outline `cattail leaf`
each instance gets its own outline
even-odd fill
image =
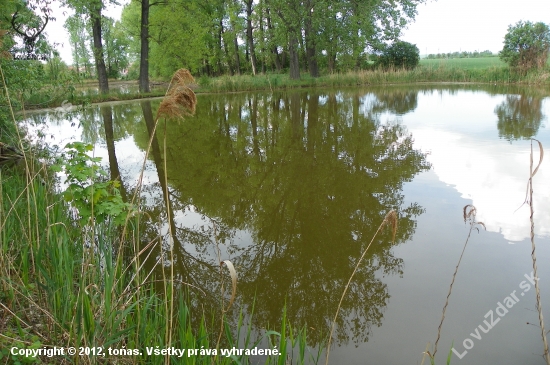
[[[229,270],[231,276],[232,282],[232,293],[228,307],[222,311],[226,312],[230,309],[233,303],[236,296],[237,278],[237,274],[235,269],[234,266],[230,260],[225,260],[220,263],[220,266],[226,265]]]
[[[537,166],[533,172],[531,176],[532,177],[536,174],[542,162],[544,154],[544,152],[542,144],[539,140],[533,138],[532,140],[535,140],[539,145],[540,154],[539,157],[539,162]]]

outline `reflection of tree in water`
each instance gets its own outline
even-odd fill
[[[374,113],[378,113],[386,111],[399,115],[403,115],[413,111],[417,108],[418,102],[418,90],[407,88],[402,89],[400,88],[383,88],[385,89],[376,90],[375,93],[377,100],[373,107],[372,112]]]
[[[541,123],[545,117],[542,112],[542,98],[534,96],[529,96],[522,94],[520,95],[507,95],[504,101],[495,108],[495,113],[498,117],[498,121],[497,125],[499,133],[499,137],[506,139],[509,141],[521,139],[528,139],[537,135]]]
[[[200,97],[196,116],[179,123],[169,123],[167,134],[167,165],[169,185],[161,187],[163,195],[172,197],[174,215],[189,206],[217,222],[218,237],[225,239],[239,273],[239,290],[242,302],[250,304],[256,297],[256,309],[253,320],[258,327],[278,323],[286,300],[288,318],[293,325],[307,325],[316,329],[310,332],[310,340],[315,343],[322,340],[337,306],[339,298],[356,262],[388,210],[396,209],[400,216],[397,244],[407,241],[415,230],[414,217],[423,211],[416,205],[403,207],[402,185],[428,166],[422,154],[412,149],[412,137],[399,125],[384,125],[361,112],[359,95],[294,93],[279,95],[251,95]],[[402,273],[402,260],[392,255],[388,231],[379,238],[368,258],[359,271],[342,306],[337,339],[339,343],[367,341],[371,325],[381,325],[382,313],[389,297],[386,286],[376,277],[377,273]],[[204,288],[214,285],[214,276],[203,272],[208,263],[215,264],[215,259],[208,256],[206,247],[212,243],[211,234],[178,226],[171,217],[176,237],[182,247],[190,241],[197,243],[198,258],[194,259],[182,251],[178,260],[194,263],[184,269],[188,274],[197,269],[194,282]],[[159,146],[152,148],[152,158],[159,169],[163,162],[163,141],[159,138]],[[236,238],[241,230],[250,232],[254,245],[241,245]],[[142,129],[134,135],[139,145],[145,149],[148,139]]]
[[[207,230],[195,230],[177,226],[174,217],[177,212],[185,212],[187,205],[180,201],[178,192],[165,184],[165,174],[164,163],[161,148],[158,142],[159,134],[157,129],[156,137],[152,139],[150,155],[155,164],[158,182],[153,186],[146,187],[152,200],[148,202],[143,202],[142,206],[150,219],[145,220],[142,228],[143,232],[141,239],[144,244],[152,243],[156,249],[154,255],[150,257],[145,267],[148,271],[158,267],[157,271],[162,269],[163,265],[174,265],[176,276],[176,282],[190,284],[200,288],[204,287],[206,282],[214,281],[213,276],[218,273],[214,264],[202,255],[193,255],[186,251],[185,244],[192,244],[200,253],[200,249],[212,244],[211,232]],[[140,104],[146,128],[146,135],[139,134],[141,138],[145,137],[147,142],[152,135],[155,125],[152,108],[150,101],[141,101]],[[174,258],[172,262],[169,253],[172,243],[174,250]],[[208,291],[210,301],[215,301],[216,299],[213,293]],[[167,222],[167,226],[163,228],[158,226],[158,222]],[[211,284],[205,287],[213,289]],[[159,186],[161,194],[157,194]],[[165,209],[168,204],[169,209]],[[151,192],[152,187],[155,191]]]

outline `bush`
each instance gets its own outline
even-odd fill
[[[388,68],[389,67],[393,67],[410,69],[414,69],[419,63],[419,49],[413,44],[402,41],[398,41],[384,50],[378,61],[378,65]]]
[[[535,68],[542,68],[546,64],[548,56],[548,51],[550,47],[550,28],[545,24],[541,22],[536,23],[519,21],[515,26],[510,25],[504,40],[504,47],[499,54],[501,60],[509,64],[509,66],[517,69],[522,72]]]

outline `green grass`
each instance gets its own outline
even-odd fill
[[[422,65],[413,70],[396,69],[390,70],[368,70],[355,72],[339,73],[313,78],[303,73],[300,80],[291,80],[287,74],[273,74],[253,76],[249,75],[235,76],[224,76],[216,78],[200,79],[198,92],[229,92],[286,89],[306,87],[337,87],[394,84],[435,83],[453,82],[458,83],[524,84],[537,85],[550,85],[550,73],[547,69],[525,75],[520,75],[513,72],[507,67],[472,68],[456,67],[441,65]]]
[[[323,75],[317,78],[310,77],[307,72],[302,71],[300,80],[291,80],[287,73],[273,73],[254,76],[250,75],[210,77],[202,76],[199,80],[195,93],[216,93],[263,90],[268,91],[297,88],[322,87],[338,87],[359,86],[393,84],[463,82],[474,83],[545,85],[550,85],[550,61],[546,69],[531,72],[526,75],[521,75],[512,71],[508,66],[496,57],[443,59],[422,59],[419,66],[413,70],[405,70],[401,69],[385,70],[378,69],[354,71]],[[124,92],[114,91],[106,95],[100,95],[93,92],[83,96],[82,89],[66,94],[48,91],[36,93],[26,96],[24,103],[26,109],[35,109],[61,106],[64,100],[76,105],[82,105],[110,101],[120,101],[163,96],[165,91],[161,88],[155,88],[151,93],[141,94],[136,91]],[[94,86],[93,80],[86,80],[85,87]],[[131,81],[133,88],[136,82]]]
[[[420,66],[445,67],[453,67],[465,69],[483,69],[495,67],[507,67],[506,63],[500,60],[498,56],[492,57],[470,58],[433,59],[420,59]]]
[[[54,184],[43,165],[37,163],[33,156],[26,155],[27,161],[15,166],[0,168],[0,320],[0,363],[41,363],[39,358],[27,358],[10,354],[9,348],[40,348],[47,346],[110,348],[117,349],[138,349],[142,353],[100,357],[89,354],[81,356],[66,356],[64,360],[70,363],[110,363],[115,360],[127,364],[164,364],[168,356],[147,354],[147,348],[161,348],[198,349],[197,356],[170,357],[177,364],[219,364],[248,363],[248,356],[220,356],[220,349],[234,346],[244,348],[260,347],[261,340],[281,349],[284,355],[268,357],[268,364],[280,364],[299,347],[297,358],[301,364],[308,355],[305,350],[307,340],[305,329],[292,329],[284,314],[279,333],[269,329],[258,339],[254,339],[252,326],[244,324],[242,311],[234,331],[225,320],[219,333],[217,327],[216,313],[194,312],[189,305],[189,294],[184,290],[173,290],[170,268],[158,278],[140,270],[140,255],[132,249],[139,246],[139,213],[130,220],[122,240],[120,230],[109,222],[96,221],[93,226],[85,225],[69,216],[67,204],[61,195],[53,191]],[[200,349],[217,349],[217,355],[200,355]],[[97,241],[98,251],[86,248],[86,242]],[[160,291],[152,284],[156,281],[164,282],[165,291]],[[62,357],[46,361],[62,362]],[[119,247],[125,247],[123,256]]]

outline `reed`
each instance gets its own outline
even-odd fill
[[[271,73],[259,75],[240,75],[230,76],[226,75],[212,78],[205,76],[201,77],[198,84],[194,81],[187,83],[198,93],[217,93],[268,90],[272,91],[299,88],[363,86],[393,84],[428,83],[462,83],[550,85],[550,70],[546,68],[524,74],[515,73],[508,66],[489,65],[482,67],[469,67],[458,64],[439,62],[427,62],[412,70],[396,68],[390,69],[369,69],[358,71],[349,71],[323,75],[317,78],[313,78],[308,75],[302,75],[301,80],[291,80],[288,74]],[[148,93],[112,91],[108,94],[96,94],[92,92],[75,92],[74,88],[65,89],[46,87],[46,88],[30,94],[17,100],[16,104],[17,108],[35,109],[61,106],[65,100],[75,105],[83,105],[111,101],[118,101],[165,96],[165,90],[155,89]]]
[[[341,305],[344,298],[346,294],[350,284],[356,272],[360,265],[368,250],[371,246],[379,232],[386,226],[391,226],[392,230],[393,240],[395,240],[395,236],[397,228],[398,221],[397,214],[394,210],[390,210],[392,211],[388,212],[376,231],[371,240],[363,252],[361,256],[357,262],[355,267],[344,289],[339,302],[331,327],[329,334],[325,361],[325,365],[328,365],[330,353],[330,346],[332,341],[332,337]]]
[[[249,75],[233,76],[223,76],[216,78],[202,80],[196,92],[227,92],[286,89],[312,87],[338,87],[417,83],[443,83],[447,82],[458,83],[524,84],[535,85],[545,85],[550,84],[550,72],[544,70],[522,75],[513,72],[506,66],[496,66],[470,69],[461,67],[429,64],[424,66],[420,66],[412,70],[400,69],[377,69],[329,74],[316,78],[312,78],[306,75],[299,80],[291,80],[287,74],[270,74],[253,76]]]
[[[528,203],[530,210],[530,236],[532,251],[531,249],[531,254],[533,269],[533,274],[535,278],[538,278],[538,274],[535,239],[534,226],[534,214],[533,191],[533,178],[541,165],[544,155],[544,150],[541,142],[535,139],[531,139],[530,162],[530,176],[528,180],[528,197],[524,203]],[[539,280],[535,279],[536,304],[541,332],[541,336],[543,344],[544,350],[543,356],[547,364],[550,365],[550,358],[549,347],[546,335],[542,310],[542,306],[540,292]],[[539,146],[539,161],[535,169],[533,169],[533,141],[537,142]]]
[[[428,351],[424,352],[429,355],[431,360],[432,365],[434,364],[435,360],[435,356],[437,352],[437,348],[441,333],[442,326],[445,318],[446,311],[452,291],[453,286],[458,272],[459,267],[472,232],[475,228],[479,233],[479,226],[485,227],[485,223],[476,221],[476,217],[477,211],[473,205],[469,204],[463,207],[463,218],[465,223],[468,222],[470,226],[470,228],[460,256],[453,275],[452,278],[445,304],[443,308],[442,315],[440,323],[438,327],[438,331],[436,340],[434,344],[434,348],[433,355]]]

